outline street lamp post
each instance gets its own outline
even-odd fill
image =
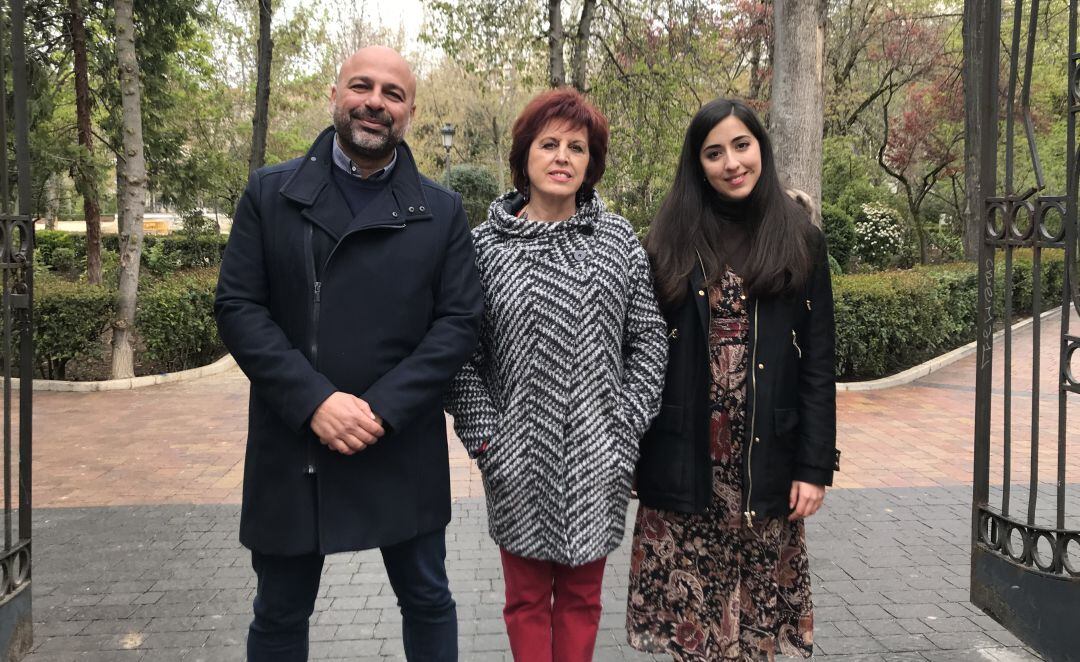
[[[440,130],[443,146],[446,152],[445,167],[445,184],[449,187],[450,161],[450,154],[453,142],[453,137],[455,133],[455,126],[450,123],[445,123]]]

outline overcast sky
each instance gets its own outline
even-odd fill
[[[415,47],[424,18],[424,11],[422,0],[323,0],[325,6],[331,7],[340,6],[343,13],[351,14],[358,13],[353,7],[362,8],[365,15],[370,17],[373,21],[389,28],[396,29],[399,25],[403,25],[410,47]],[[284,0],[284,12],[289,13],[297,6],[304,4],[305,0]]]

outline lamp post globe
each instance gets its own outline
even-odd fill
[[[449,187],[450,159],[450,154],[453,143],[453,139],[455,132],[455,126],[450,123],[445,123],[440,130],[443,146],[446,152],[445,165],[445,184]]]

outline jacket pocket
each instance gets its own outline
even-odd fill
[[[799,422],[799,413],[797,409],[792,408],[790,409],[776,409],[774,412],[774,425],[777,438],[793,445],[797,439],[798,426]]]
[[[665,404],[642,440],[637,468],[637,483],[640,494],[673,495],[684,495],[690,490],[691,474],[694,464],[694,440],[688,426],[684,425],[684,407]]]
[[[684,410],[683,406],[663,404],[659,413],[651,426],[654,431],[658,433],[666,432],[673,433],[681,433],[683,426],[683,416]]]

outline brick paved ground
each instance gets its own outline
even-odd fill
[[[246,380],[236,372],[192,382],[126,392],[37,394],[35,404],[35,648],[30,661],[107,660],[241,660],[254,580],[245,551],[236,543],[247,390]],[[815,590],[818,655],[831,660],[1036,660],[1011,636],[967,602],[974,357],[911,385],[883,391],[839,393],[840,444],[844,467],[823,511],[807,525]],[[452,441],[452,473],[455,513],[448,539],[452,586],[460,607],[462,660],[509,660],[500,617],[501,578],[496,550],[485,534],[481,484],[470,462]],[[312,632],[314,659],[400,659],[399,616],[376,553],[331,556]],[[597,660],[651,660],[626,649],[622,628],[628,563],[626,545],[613,556],[605,582],[605,607]],[[1029,369],[1014,375],[1014,482],[1027,481],[1032,377]],[[1040,426],[1045,446],[1056,437],[1056,323],[1043,327]],[[1080,457],[1068,467],[1070,513],[1080,514]],[[1041,448],[1039,482],[1054,483],[1054,452]],[[1031,364],[1030,331],[1016,336],[1015,362]],[[1070,415],[1070,435],[1079,430],[1077,412]],[[117,411],[131,412],[121,424],[113,419]]]

